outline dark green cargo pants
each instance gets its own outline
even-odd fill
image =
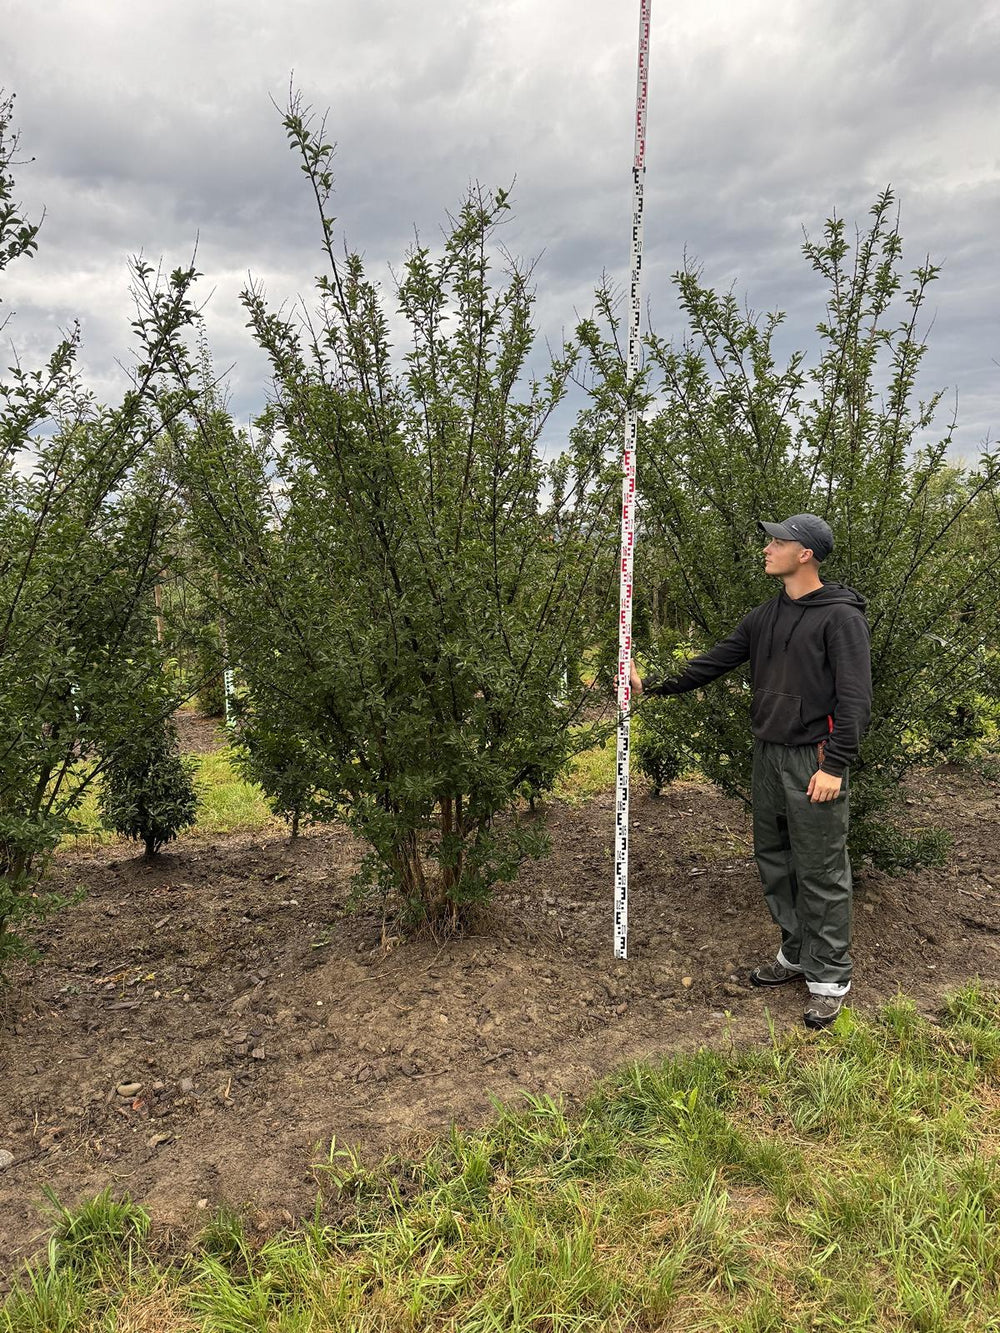
[[[816,746],[790,747],[757,740],[754,747],[752,801],[755,856],[771,916],[781,931],[780,961],[793,968],[801,968],[814,994],[838,994],[847,988],[851,978],[852,880],[847,845],[849,799],[847,773],[839,797],[829,802],[812,802],[806,793],[810,779],[820,764]]]

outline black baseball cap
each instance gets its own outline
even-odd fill
[[[833,532],[825,520],[815,515],[805,513],[794,515],[780,523],[760,522],[760,526],[769,536],[782,540],[799,542],[806,548],[811,549],[816,560],[822,562],[834,549]]]

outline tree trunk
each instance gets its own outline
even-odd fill
[[[441,798],[441,823],[442,846],[446,838],[450,839],[453,829],[453,799],[450,795]],[[445,902],[451,898],[454,885],[454,868],[441,863],[440,872],[442,887],[441,897]]]
[[[450,905],[452,918],[456,918],[455,902],[456,892],[460,886],[464,869],[464,818],[462,793],[453,796],[449,795],[441,798],[441,828],[442,840],[458,838],[458,844],[454,854],[454,863],[446,865],[442,864],[440,872],[442,888],[440,911],[444,914]],[[449,848],[448,856],[452,854]]]
[[[409,831],[400,838],[394,849],[394,856],[402,894],[408,902],[426,903],[426,882],[421,861],[415,832]]]
[[[154,585],[153,593],[156,611],[155,618],[157,638],[158,644],[162,645],[164,638],[164,622],[162,612],[162,589],[159,582]]]
[[[455,830],[460,840],[456,863],[456,884],[460,884],[464,873],[465,831],[463,801],[463,797],[460,792],[456,798],[456,815]]]

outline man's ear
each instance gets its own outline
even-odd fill
[[[801,563],[806,563],[814,558],[814,552],[809,548],[803,548],[799,558]]]

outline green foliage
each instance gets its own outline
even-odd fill
[[[605,735],[588,748],[578,751],[560,775],[554,787],[554,794],[562,803],[572,806],[577,806],[614,787],[616,779],[616,750],[614,736]]]
[[[666,700],[655,699],[645,710],[635,729],[631,752],[637,768],[649,781],[654,795],[658,795],[681,776],[686,766],[679,748],[670,736],[666,720],[658,716],[666,711]]]
[[[194,672],[200,683],[195,695],[195,701],[200,712],[206,716],[221,719],[225,714],[224,675],[220,665],[222,657],[219,631],[215,625],[208,625],[198,639],[194,651]]]
[[[757,317],[705,286],[697,272],[687,268],[675,278],[689,329],[680,347],[651,336],[646,381],[630,387],[614,369],[614,344],[589,325],[586,334],[608,392],[643,394],[650,406],[639,448],[643,567],[656,615],[645,643],[663,673],[675,670],[679,634],[689,652],[700,652],[725,636],[745,613],[777,591],[763,574],[758,521],[807,510],[827,517],[838,541],[822,577],[855,587],[869,600],[874,694],[873,721],[852,777],[852,847],[883,865],[918,864],[943,853],[938,834],[908,835],[899,825],[896,806],[902,778],[910,768],[970,752],[988,728],[998,686],[995,647],[1000,640],[1000,605],[994,591],[1000,559],[996,520],[1000,455],[988,447],[975,467],[950,461],[951,426],[931,437],[939,395],[926,402],[916,399],[916,377],[925,349],[920,328],[936,268],[928,262],[904,278],[900,237],[888,191],[877,202],[852,254],[841,219],[828,220],[821,240],[805,242],[805,256],[828,289],[818,360],[810,369],[800,352],[779,366],[772,345],[784,316]],[[649,719],[649,732],[667,752],[690,751],[703,772],[732,794],[748,795],[751,751],[747,676],[739,671],[698,695],[672,700]]]
[[[868,856],[881,869],[889,873],[897,873],[925,866],[945,866],[953,841],[950,833],[945,828],[935,827],[914,830],[900,827],[888,819],[870,819],[857,821],[859,825],[851,839],[851,851],[858,856]]]
[[[177,434],[184,488],[191,499],[194,526],[216,572],[232,661],[239,667],[242,698],[238,738],[251,773],[285,815],[346,819],[371,846],[361,879],[368,887],[396,894],[404,918],[446,929],[544,843],[538,824],[515,813],[524,783],[543,788],[587,738],[574,729],[586,691],[565,672],[592,642],[595,604],[604,611],[613,592],[617,474],[604,463],[605,431],[617,428],[614,419],[581,421],[568,451],[548,466],[542,459],[540,437],[576,363],[577,350],[568,346],[540,378],[531,374],[533,296],[528,274],[502,253],[495,234],[509,207],[505,191],[470,193],[437,253],[419,244],[407,255],[393,293],[404,350],[391,347],[389,303],[355,254],[337,257],[328,214],[330,148],[294,104],[284,123],[320,206],[327,258],[316,313],[301,327],[270,311],[258,289],[244,293],[251,325],[273,368],[276,398],[255,439],[244,436],[202,395],[193,433]]]
[[[317,761],[310,737],[303,735],[290,718],[280,719],[277,708],[252,710],[238,704],[234,735],[236,767],[246,781],[257,785],[264,791],[269,808],[288,823],[291,837],[297,837],[303,815],[316,808],[322,797],[317,780]]]
[[[180,755],[176,734],[170,724],[160,724],[121,743],[106,764],[99,799],[101,823],[121,836],[144,844],[146,858],[150,859],[166,844],[195,822],[198,804],[193,778],[195,765],[191,759]]]
[[[172,677],[178,691],[195,700],[200,713],[213,718],[226,718],[225,680],[226,652],[225,620],[216,573],[190,523],[190,498],[176,469],[177,445],[184,441],[184,422],[178,417],[170,418],[162,445],[163,462],[178,486],[178,522],[171,541],[168,564],[162,569],[158,595],[162,613],[158,621],[158,632],[162,634]],[[201,383],[202,407],[207,411],[214,411],[220,393],[204,326],[199,321],[197,328],[197,357]]]
[[[163,377],[192,313],[188,295],[194,272],[178,271],[160,286],[148,266],[133,264],[136,301],[134,328],[141,350],[128,392],[116,408],[99,407],[84,390],[75,371],[76,332],[59,345],[43,368],[31,371],[17,362],[0,385],[0,763],[0,975],[10,957],[26,952],[25,927],[57,904],[53,897],[33,892],[46,858],[72,824],[73,814],[106,759],[163,703],[163,661],[154,630],[154,588],[173,519],[173,486],[155,460],[155,442],[178,401],[164,392]],[[18,144],[11,128],[11,100],[0,101],[0,269],[33,253],[37,228],[23,220],[14,200],[11,170]]]
[[[171,543],[169,568],[162,571],[158,592],[161,613],[158,617],[158,631],[163,637],[163,646],[176,692],[194,700],[198,711],[208,717],[223,718],[225,713],[222,637],[217,600],[213,595],[211,572],[204,567],[185,530],[185,510],[181,505],[178,526]]]
[[[226,748],[207,753],[188,756],[192,765],[198,801],[195,830],[205,836],[225,836],[232,833],[262,830],[276,831],[277,827],[260,788],[242,779],[236,770],[235,757],[230,749]],[[99,813],[100,779],[88,787],[82,803],[74,813],[73,830],[63,845],[79,847],[107,844],[116,836],[103,827]]]

